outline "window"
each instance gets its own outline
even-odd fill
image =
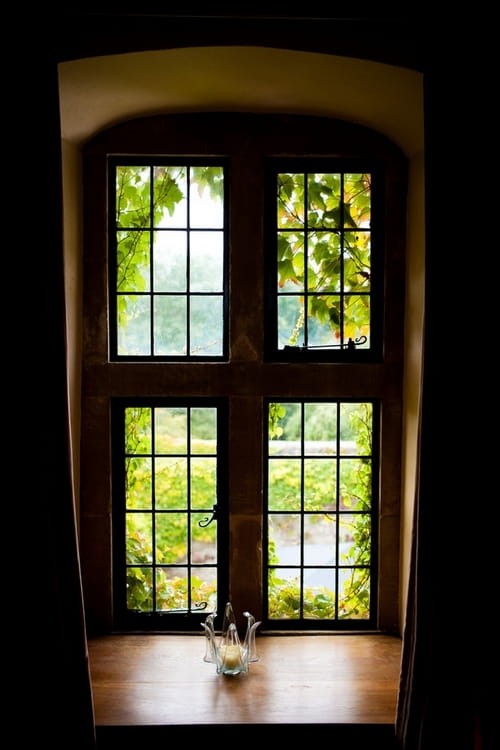
[[[85,255],[82,444],[82,569],[90,630],[199,630],[205,616],[231,600],[236,613],[251,611],[268,630],[318,630],[397,629],[399,495],[404,264],[405,162],[397,148],[372,131],[327,119],[292,116],[198,114],[148,118],[112,128],[96,137],[85,149]]]
[[[110,160],[110,204],[116,206],[116,212],[110,211],[111,264],[110,269],[110,293],[112,325],[110,329],[111,359],[136,357],[140,360],[150,357],[174,359],[178,357],[223,357],[227,349],[224,309],[227,295],[226,234],[224,230],[224,166],[209,166],[207,162],[173,165],[172,161],[134,164],[122,160]]]
[[[342,627],[357,620],[357,627],[374,624],[376,589],[376,527],[377,489],[372,468],[378,466],[375,425],[377,420],[376,405],[369,402],[301,401],[286,403],[268,403],[269,439],[267,445],[266,537],[267,563],[267,595],[265,599],[268,621],[280,622],[281,628],[314,621],[315,627]]]
[[[154,399],[149,406],[143,401],[133,405],[130,399],[113,401],[113,436],[123,438],[115,441],[113,529],[116,581],[114,586],[115,620],[122,625],[139,627],[146,616],[150,626],[160,627],[162,614],[167,614],[170,622],[183,623],[188,612],[213,612],[219,607],[217,592],[227,590],[223,575],[227,569],[226,509],[220,500],[226,496],[223,486],[225,473],[224,463],[225,403],[215,401]]]
[[[289,160],[278,165],[271,164],[268,171],[268,243],[274,236],[276,247],[267,256],[268,263],[267,282],[276,284],[274,293],[269,293],[270,317],[277,322],[267,329],[268,357],[281,360],[299,355],[310,360],[345,361],[349,359],[371,360],[380,355],[381,329],[381,261],[382,227],[379,211],[383,185],[375,166],[367,173],[368,162],[347,164],[338,159],[323,159],[319,161]]]

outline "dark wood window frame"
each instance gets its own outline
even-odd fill
[[[377,568],[379,572],[377,630],[397,633],[399,617],[399,552],[405,260],[406,161],[400,150],[386,138],[370,129],[328,118],[287,115],[204,113],[148,117],[118,125],[96,136],[84,149],[84,263],[81,470],[81,560],[88,630],[93,634],[116,631],[113,609],[113,570],[111,404],[113,398],[224,397],[228,399],[229,594],[236,614],[249,609],[258,620],[262,617],[263,463],[263,402],[264,398],[376,398],[380,404],[380,464]],[[229,360],[225,362],[110,362],[108,335],[107,225],[107,162],[109,155],[144,155],[225,157],[231,162],[229,238],[230,268],[229,299]],[[384,266],[381,359],[367,362],[274,362],[265,355],[265,284],[264,191],[266,158],[306,157],[376,161],[384,170]]]

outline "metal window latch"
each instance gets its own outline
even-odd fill
[[[203,528],[207,527],[209,524],[217,518],[217,504],[215,504],[212,511],[212,515],[203,519],[198,522],[198,525]]]
[[[367,340],[367,336],[361,336],[355,339],[349,338],[348,342],[346,343],[327,345],[318,345],[308,346],[304,345],[300,346],[288,345],[283,346],[285,351],[294,351],[298,350],[303,351],[307,351],[313,349],[329,349],[336,348],[345,349],[349,351],[354,351],[357,346],[364,344]]]

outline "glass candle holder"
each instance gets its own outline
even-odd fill
[[[240,641],[236,626],[232,604],[228,602],[225,608],[221,635],[217,636],[215,630],[214,623],[216,612],[209,614],[202,626],[205,630],[206,638],[205,662],[216,664],[216,670],[218,674],[233,675],[248,672],[250,663],[259,661],[255,641],[255,633],[257,628],[261,623],[255,621],[254,617],[248,612],[243,613],[247,620],[247,626],[243,645]]]

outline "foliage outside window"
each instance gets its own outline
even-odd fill
[[[276,322],[274,331],[267,333],[271,348],[269,357],[306,355],[309,361],[330,359],[342,361],[353,359],[354,351],[365,360],[377,354],[381,323],[379,300],[379,263],[381,238],[377,209],[380,189],[378,171],[345,170],[339,161],[314,163],[309,170],[292,171],[298,162],[292,160],[269,168],[268,184],[270,193],[277,197],[270,212],[276,246],[276,267],[268,266],[277,283],[271,299],[271,316]]]
[[[220,542],[218,517],[222,503],[220,483],[219,455],[223,450],[223,441],[219,437],[222,408],[216,404],[187,404],[155,401],[152,405],[141,404],[130,406],[118,400],[114,409],[115,438],[122,446],[121,453],[117,451],[115,480],[117,487],[115,502],[116,552],[119,571],[125,567],[124,587],[117,587],[116,605],[125,623],[139,613],[154,616],[160,614],[187,614],[204,611],[205,615],[221,606],[218,600],[218,571]]]
[[[157,159],[153,165],[139,165],[115,164],[115,222],[110,234],[114,239],[111,298],[115,305],[115,324],[112,328],[112,349],[116,357],[153,357],[161,358],[196,357],[222,357],[226,349],[224,306],[226,268],[225,261],[224,166],[159,164]]]
[[[331,621],[353,619],[372,620],[373,584],[375,580],[372,550],[372,521],[377,502],[373,481],[374,475],[373,430],[374,411],[372,402],[301,402],[270,403],[268,407],[269,431],[267,470],[267,524],[268,616],[270,620],[322,620]]]

